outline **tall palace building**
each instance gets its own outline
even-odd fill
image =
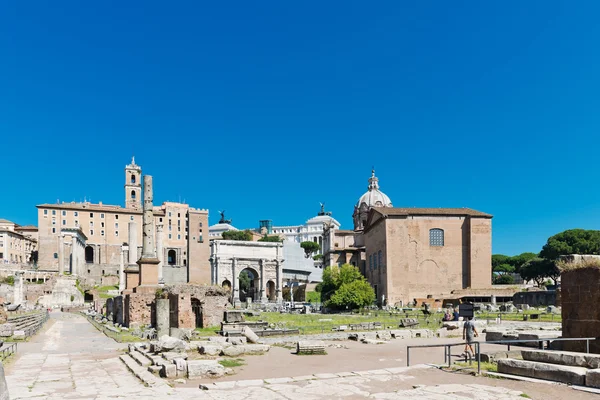
[[[121,263],[127,266],[130,260],[138,260],[142,250],[142,207],[143,201],[142,170],[133,158],[131,163],[125,167],[125,207],[118,205],[106,205],[101,202],[96,204],[88,202],[78,203],[41,204],[37,206],[38,212],[39,242],[39,257],[38,266],[40,270],[67,272],[79,275],[99,283],[107,276],[118,276]],[[154,206],[153,212],[157,254],[163,265],[163,275],[166,284],[181,283],[210,283],[210,252],[208,240],[208,210],[192,208],[187,203],[165,202],[160,206]],[[129,240],[130,229],[135,240]],[[129,257],[130,250],[137,252]]]

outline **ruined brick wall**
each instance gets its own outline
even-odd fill
[[[561,274],[561,294],[562,316],[562,336],[566,338],[585,337],[595,337],[598,339],[590,343],[590,352],[600,354],[600,289],[600,269],[591,267],[566,271]],[[581,351],[585,352],[585,342],[564,342],[564,349],[570,351]]]
[[[149,325],[154,323],[153,319],[154,313],[155,294],[132,293],[125,296],[124,311],[124,324],[129,327],[136,326]]]
[[[192,298],[199,299],[202,316],[201,323],[202,327],[218,326],[223,321],[224,312],[227,308],[229,304],[229,292],[225,289],[216,286],[196,285],[186,285],[176,285],[165,287],[171,293],[170,298],[176,295],[177,307],[177,316],[176,323],[178,328],[195,328],[196,322],[195,314],[192,309]],[[174,325],[172,313],[171,326]],[[170,307],[174,307],[172,299]]]

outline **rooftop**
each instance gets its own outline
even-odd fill
[[[467,216],[488,218],[492,218],[492,215],[469,208],[397,208],[375,207],[372,209],[382,215],[393,216]]]

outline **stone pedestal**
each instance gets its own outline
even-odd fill
[[[135,265],[129,265],[125,270],[125,281],[126,287],[123,293],[125,294],[129,293],[133,293],[133,291],[139,284],[139,266]]]
[[[157,335],[159,338],[164,335],[169,335],[170,329],[170,304],[169,299],[156,299],[156,325]]]

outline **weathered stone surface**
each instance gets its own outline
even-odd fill
[[[408,330],[392,330],[391,332],[390,330],[391,336],[392,338],[399,339],[410,339],[411,337],[411,332]]]
[[[159,341],[154,343],[154,352],[177,351],[183,351],[187,348],[186,344],[183,340],[179,339],[166,335],[160,337]]]
[[[432,336],[432,332],[430,330],[426,329],[411,329],[411,337],[414,338],[427,338]]]
[[[596,368],[600,368],[600,355],[573,352],[559,351],[527,350],[522,350],[522,356],[524,360],[563,365],[582,367],[595,369]]]
[[[584,385],[586,374],[588,370],[586,368],[533,362],[532,361],[509,359],[500,359],[498,362],[498,372],[503,373],[555,381],[569,384]]]
[[[225,375],[225,368],[221,365],[215,360],[197,360],[193,361],[189,361],[187,364],[187,375],[189,379],[198,378],[209,377],[216,378]]]
[[[177,370],[175,365],[173,364],[164,364],[162,367],[161,373],[161,377],[166,378],[175,378],[177,375]]]
[[[587,371],[586,378],[586,386],[597,388],[600,388],[600,369],[592,369]]]
[[[202,354],[212,356],[220,355],[223,350],[223,347],[218,345],[203,345],[198,347],[199,353]]]
[[[209,339],[207,339],[211,342],[224,343],[226,343],[228,338],[220,336],[215,336],[213,337],[209,337]]]
[[[529,331],[527,332],[521,332],[517,335],[519,340],[530,340],[545,339],[549,339],[556,338],[561,336],[562,332],[558,331],[537,331],[533,332]],[[525,346],[539,348],[539,342],[525,342],[521,345]]]
[[[8,337],[12,336],[15,329],[15,325],[11,323],[5,323],[0,325],[0,337]]]
[[[189,357],[188,356],[185,352],[165,352],[161,354],[163,359],[164,359],[170,362],[177,358],[181,358],[185,360]]]
[[[391,340],[391,335],[390,331],[377,331],[376,334],[376,338],[382,340]]]
[[[262,354],[269,351],[270,347],[269,345],[255,344],[247,344],[245,345],[231,346],[223,349],[221,355],[232,357],[234,357],[245,354],[250,355]]]
[[[2,363],[0,361],[0,400],[9,400],[8,386],[7,385],[5,377],[5,373],[4,368]]]
[[[6,320],[8,319],[7,314],[3,306],[0,305],[0,324],[3,324],[8,321]]]
[[[227,341],[233,345],[243,345],[247,343],[247,338],[245,337],[231,337],[227,338]]]
[[[242,328],[242,335],[246,338],[248,342],[253,343],[259,343],[259,337],[255,334],[253,330],[246,326]]]

